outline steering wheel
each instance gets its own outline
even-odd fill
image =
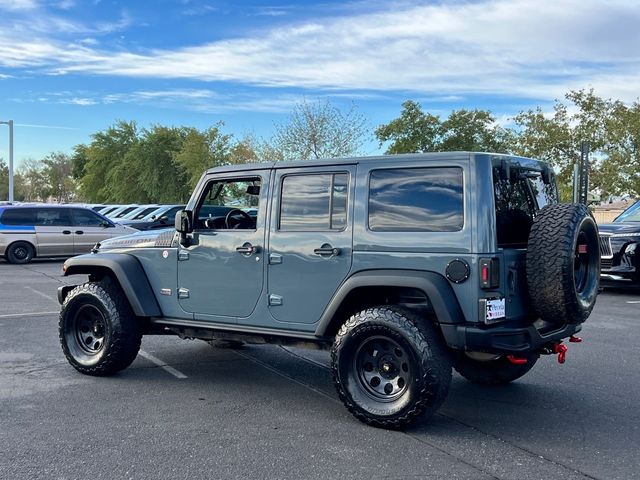
[[[255,220],[246,212],[242,210],[238,209],[232,209],[226,214],[225,219],[225,224],[227,229],[237,228],[246,221],[249,222],[249,225],[252,226]],[[233,226],[231,220],[236,214],[244,218],[239,220],[235,219]]]

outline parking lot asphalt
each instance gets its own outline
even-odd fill
[[[130,368],[109,379],[80,375],[65,360],[57,339],[57,285],[77,282],[80,277],[61,278],[61,261],[38,261],[25,266],[9,265],[0,259],[0,479],[79,479],[332,478],[535,479],[630,479],[639,477],[640,413],[640,293],[607,291],[599,296],[595,310],[582,331],[583,343],[570,346],[566,363],[560,366],[554,357],[544,357],[528,375],[510,385],[496,388],[474,386],[455,374],[448,399],[434,418],[401,432],[376,429],[357,422],[340,403],[329,375],[327,353],[274,346],[247,346],[238,350],[214,348],[203,342],[153,336],[144,337],[141,353]]]

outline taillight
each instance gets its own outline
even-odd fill
[[[480,278],[480,287],[483,289],[494,289],[499,287],[500,279],[500,275],[499,258],[482,258],[479,260]]]

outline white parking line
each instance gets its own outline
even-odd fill
[[[172,375],[179,379],[189,378],[181,372],[174,368],[170,366],[161,360],[149,353],[139,349],[139,354],[143,357],[160,367]]]
[[[41,296],[42,297],[52,301],[56,303],[57,304],[58,303],[57,299],[51,296],[37,290],[29,286],[27,286],[23,287]]]
[[[0,315],[0,318],[10,318],[14,317],[16,318],[34,316],[50,315],[57,314],[60,312],[58,311],[51,311],[47,312],[38,312],[24,313],[6,314]]]
[[[626,301],[627,304],[640,304],[640,301]]]

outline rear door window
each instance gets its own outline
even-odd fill
[[[72,221],[70,215],[70,209],[66,208],[37,208],[36,213],[35,226],[72,226]]]
[[[375,170],[371,172],[369,186],[369,228],[374,231],[452,232],[462,230],[464,222],[463,191],[463,173],[460,167],[430,167],[428,168],[408,168]]]
[[[557,191],[554,183],[544,184],[540,172],[530,171],[523,171],[517,175],[512,175],[512,178],[505,178],[500,169],[497,165],[493,170],[496,224],[496,231],[498,247],[507,248],[523,248],[527,246],[528,238],[533,222],[538,210],[549,204],[558,203]]]
[[[308,231],[343,230],[346,226],[347,219],[348,173],[327,173],[325,174],[291,175],[284,177],[282,184],[282,192],[280,210],[280,230],[287,231]]]

